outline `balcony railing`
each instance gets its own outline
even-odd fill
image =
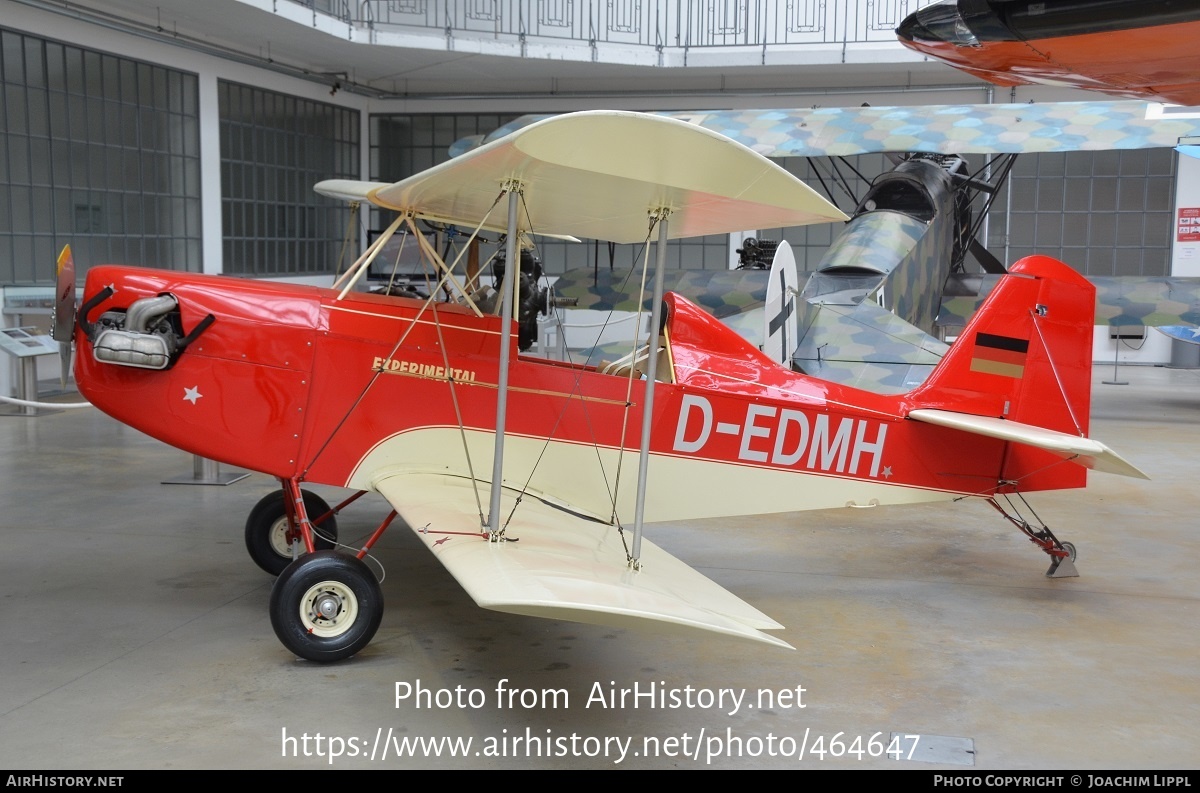
[[[654,0],[298,0],[301,4],[356,26],[383,31],[426,30],[450,37],[570,40],[583,44],[611,43],[658,48],[768,47],[776,45],[845,44],[895,41],[894,29],[909,14],[934,0]]]

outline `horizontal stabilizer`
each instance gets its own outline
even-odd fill
[[[1042,449],[1093,470],[1144,479],[1149,477],[1104,444],[1096,440],[995,417],[973,415],[935,409],[917,409],[910,412],[907,417],[915,420],[985,436],[1028,445]]]
[[[700,630],[790,648],[788,644],[761,631],[783,628],[778,623],[650,542],[642,540],[642,570],[631,571],[618,529],[549,505],[527,494],[517,507],[506,531],[507,542],[490,542],[480,534],[476,496],[468,479],[434,474],[397,474],[376,480],[375,485],[479,606],[496,611],[594,624],[675,632]],[[513,513],[514,493],[505,491],[502,515]],[[625,541],[632,543],[632,531],[625,531]]]

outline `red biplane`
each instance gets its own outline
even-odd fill
[[[86,397],[110,415],[183,450],[279,478],[283,490],[259,502],[246,524],[251,555],[277,578],[270,600],[271,621],[280,640],[298,656],[319,662],[347,658],[368,644],[381,621],[381,588],[363,558],[398,513],[481,606],[514,613],[604,624],[699,629],[787,646],[765,632],[782,626],[642,538],[644,522],[975,497],[988,501],[1051,557],[1050,575],[1074,575],[1074,548],[1012,510],[1007,500],[1029,491],[1083,487],[1088,468],[1141,477],[1140,472],[1101,443],[1087,439],[1094,295],[1088,282],[1063,264],[1038,256],[1015,263],[926,382],[908,394],[882,395],[815,379],[780,365],[678,294],[655,297],[649,337],[625,359],[588,367],[519,354],[513,329],[512,270],[500,288],[499,317],[479,308],[476,285],[439,259],[441,282],[430,294],[453,290],[454,301],[383,296],[353,290],[353,281],[386,241],[386,233],[332,289],[113,266],[91,269],[77,316],[70,289],[64,290],[59,322],[75,336],[77,383]],[[533,232],[624,242],[654,241],[659,290],[669,238],[844,219],[838,210],[769,160],[718,134],[672,119],[624,112],[589,112],[551,118],[396,184],[338,183],[323,188],[398,211],[390,232],[417,217],[506,232],[507,261],[516,261],[520,239]],[[302,487],[307,482],[381,493],[394,508],[362,548],[336,550],[331,509]]]

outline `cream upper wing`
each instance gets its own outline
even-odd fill
[[[508,186],[523,191],[518,221],[522,232],[564,235],[626,243],[642,242],[648,235],[648,210],[670,210],[669,237],[676,238],[846,220],[842,212],[782,167],[727,137],[672,118],[621,111],[585,111],[545,119],[394,184],[367,191],[374,205],[469,228],[507,229],[502,204],[496,212],[500,191]],[[357,195],[363,189],[322,183],[321,191],[328,195]]]

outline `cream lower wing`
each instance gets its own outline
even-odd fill
[[[470,479],[436,474],[398,474],[381,478],[373,484],[480,607],[504,612],[595,624],[675,632],[699,630],[786,647],[791,645],[761,631],[783,629],[779,624],[649,541],[642,540],[642,570],[630,570],[621,536],[615,528],[551,506],[527,494],[505,531],[509,542],[489,542],[478,533],[480,520]],[[502,510],[505,517],[511,512],[516,494],[505,490]],[[487,484],[481,484],[480,499],[487,504]],[[632,530],[625,531],[626,541],[632,543]]]

